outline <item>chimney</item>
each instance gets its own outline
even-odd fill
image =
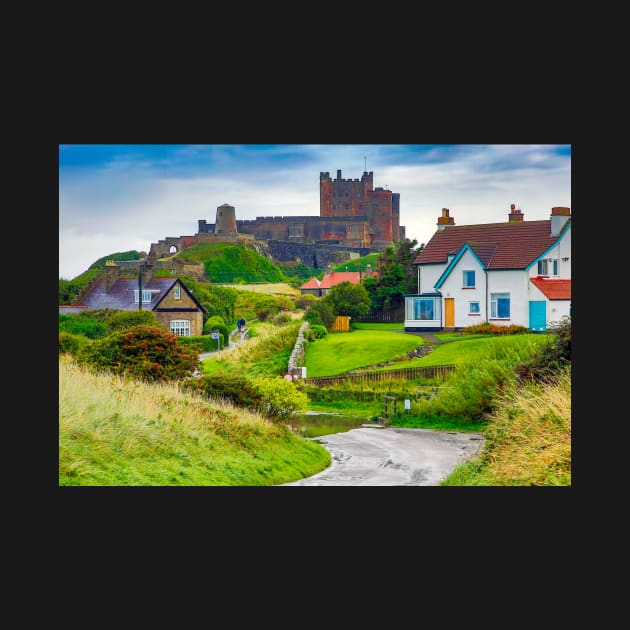
[[[551,236],[557,236],[560,232],[562,228],[571,217],[570,207],[552,207],[551,212]]]
[[[508,216],[509,218],[509,223],[523,223],[524,216],[520,208],[516,208],[515,204],[511,204],[511,210]]]
[[[102,289],[104,293],[109,293],[110,290],[115,282],[118,280],[120,267],[112,260],[107,260],[102,270],[103,285]]]
[[[437,222],[438,230],[444,230],[447,225],[454,225],[454,218],[449,216],[449,208],[442,208],[442,216],[438,217]]]
[[[332,263],[328,263],[326,268],[326,272],[325,275],[329,275],[331,274],[333,270],[333,266]]]
[[[342,171],[341,170],[337,170],[337,180],[340,180],[341,179],[341,175]]]

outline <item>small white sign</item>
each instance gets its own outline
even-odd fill
[[[410,399],[405,399],[404,402],[404,406],[405,410],[410,410]]]
[[[214,339],[219,339],[220,333],[218,332],[211,332],[211,338]]]

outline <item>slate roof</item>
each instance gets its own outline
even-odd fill
[[[551,220],[533,220],[535,221],[511,222],[461,226],[449,225],[442,230],[438,230],[411,264],[446,263],[449,254],[457,254],[463,245],[467,243],[475,252],[488,269],[524,269],[558,241],[559,237],[564,233],[564,229],[556,236],[550,236],[551,228]]]
[[[91,309],[109,308],[126,311],[139,310],[139,303],[134,301],[134,291],[138,289],[138,278],[119,278],[112,286],[108,293],[103,292],[103,281],[99,280],[89,292],[82,298],[82,303]],[[155,310],[171,288],[179,281],[177,277],[155,277],[143,285],[143,290],[151,290],[151,302],[142,303],[142,310]],[[204,310],[197,300],[190,292],[184,284],[180,282],[181,286],[191,297],[201,310]]]
[[[571,298],[571,279],[552,279],[540,277],[536,277],[529,280],[550,300],[567,300]]]

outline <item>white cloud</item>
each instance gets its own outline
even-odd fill
[[[552,145],[523,146],[519,145],[465,146],[458,150],[433,149],[416,160],[406,147],[367,145],[286,145],[265,149],[251,158],[252,147],[219,147],[194,145],[173,150],[172,156],[153,161],[132,147],[96,170],[82,169],[73,173],[60,172],[59,201],[59,276],[70,279],[83,272],[96,260],[111,253],[135,249],[149,252],[150,244],[164,238],[196,234],[199,218],[214,223],[217,207],[225,203],[234,205],[238,219],[253,219],[259,216],[319,216],[319,172],[328,171],[334,179],[340,169],[344,178],[361,178],[367,157],[367,169],[374,171],[374,187],[382,186],[400,194],[401,220],[408,237],[425,244],[435,232],[437,218],[446,206],[458,225],[506,221],[511,202],[523,209],[525,220],[548,219],[552,206],[571,206],[570,157],[557,156]],[[203,159],[202,165],[187,175],[182,162],[190,158]],[[280,160],[273,165],[266,164],[267,155]]]

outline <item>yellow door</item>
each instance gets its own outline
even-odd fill
[[[454,327],[454,298],[445,298],[445,327]]]

